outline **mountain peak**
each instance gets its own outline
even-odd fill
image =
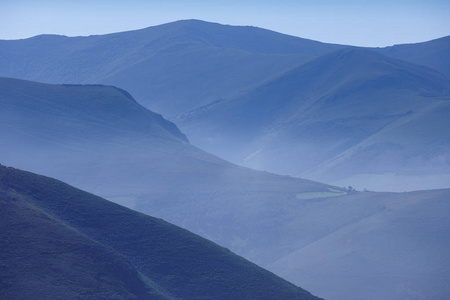
[[[270,30],[252,26],[228,25],[194,19],[187,19],[164,24],[143,29],[143,31],[148,33],[158,31],[164,31],[166,35],[173,37],[182,35],[184,39],[191,39],[204,42],[216,47],[225,48],[233,48],[248,51],[253,53],[280,54],[306,53],[311,54],[323,53],[343,47],[339,45],[328,44],[283,34]]]

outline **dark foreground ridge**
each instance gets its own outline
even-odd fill
[[[0,299],[80,299],[294,299],[319,299],[307,292],[234,254],[229,250],[162,220],[141,214],[70,186],[54,179],[0,165],[0,199],[1,205],[0,230]]]

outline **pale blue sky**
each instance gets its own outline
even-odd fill
[[[385,46],[394,44],[419,42],[450,35],[450,0],[394,0],[390,1],[346,0],[339,1],[327,0],[228,0],[167,0],[161,1],[141,0],[0,0],[0,39],[18,39],[45,33],[61,34],[71,36],[109,33],[143,28],[182,19],[196,19],[234,25],[251,25],[269,29],[284,33],[325,42],[347,44],[361,46]]]

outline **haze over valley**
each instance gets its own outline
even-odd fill
[[[448,130],[447,106],[450,95],[449,50],[450,41],[448,37],[423,43],[381,48],[360,48],[316,42],[253,27],[228,26],[194,20],[186,20],[139,30],[108,35],[72,38],[61,36],[44,35],[24,40],[0,41],[0,75],[51,83],[81,83],[114,85],[129,91],[139,103],[173,121],[195,146],[238,164],[261,170],[316,180],[340,186],[354,186],[360,190],[399,191],[450,187]]]
[[[450,68],[450,37],[425,42],[381,48],[367,48],[318,42],[251,26],[232,26],[195,20],[184,20],[133,31],[83,37],[42,35],[20,40],[0,40],[0,190],[3,251],[0,263],[0,296],[23,299],[69,294],[72,298],[181,299],[320,299],[447,299],[450,295],[450,219]],[[50,265],[41,279],[33,281],[41,267]],[[66,261],[83,262],[83,268],[75,268]]]

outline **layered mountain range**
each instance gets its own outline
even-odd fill
[[[366,49],[316,42],[253,27],[226,26],[194,20],[186,20],[134,31],[97,36],[75,37],[44,35],[22,40],[0,41],[0,75],[51,83],[103,84],[114,85],[127,90],[144,106],[163,115],[178,125],[194,145],[239,164],[262,170],[303,177],[344,186],[351,185],[360,189],[401,191],[430,188],[449,187],[449,150],[447,130],[449,89],[449,55],[450,39],[446,37],[423,43]]]
[[[376,299],[423,298],[444,299],[448,296],[450,224],[446,218],[450,190],[442,190],[407,193],[388,193],[358,192],[307,180],[252,170],[232,164],[192,146],[175,125],[140,105],[125,91],[111,86],[93,85],[53,85],[6,78],[0,78],[0,103],[2,110],[0,121],[0,155],[4,164],[52,176],[126,206],[186,228],[231,250],[322,297],[329,299]],[[56,216],[52,206],[57,204],[56,195],[50,210],[39,205],[30,210],[42,210],[79,231],[80,217],[89,213],[89,220],[107,218],[108,207],[87,206],[79,213],[79,206],[58,207]],[[90,224],[83,233],[105,244],[120,224],[127,225],[132,213],[127,213],[127,217],[109,218],[104,224],[118,223],[107,233],[99,222]],[[116,288],[134,294],[117,275],[108,273],[109,282],[122,282]],[[4,185],[10,201],[15,191],[21,196],[13,181]],[[37,205],[28,193],[21,203],[25,206]],[[5,181],[22,174],[7,168]],[[131,245],[135,251],[128,257],[141,256],[139,243]],[[51,185],[42,189],[46,194],[54,189]],[[28,226],[18,227],[17,236]],[[95,199],[90,195],[86,201],[96,203]],[[98,268],[93,258],[91,268]],[[26,176],[22,183],[31,184]],[[129,233],[124,232],[117,242]],[[141,282],[136,286],[142,291]]]
[[[0,78],[0,102],[2,109],[0,121],[1,147],[2,157],[5,163],[29,170],[47,174],[84,188],[89,191],[110,197],[132,194],[159,193],[157,192],[208,194],[228,186],[228,193],[265,192],[288,192],[292,191],[319,192],[325,191],[331,186],[307,180],[286,177],[249,169],[232,164],[192,146],[175,125],[140,105],[126,92],[115,87],[96,85],[53,85],[6,78]],[[289,183],[281,189],[278,185],[279,181]],[[248,177],[249,181],[241,180]]]
[[[445,128],[449,128],[450,80],[442,74],[427,68],[383,56],[367,49],[349,48],[327,54],[302,65],[240,96],[210,105],[179,117],[176,121],[188,133],[196,132],[191,137],[194,144],[204,145],[204,149],[257,169],[271,170],[280,173],[294,174],[327,182],[334,182],[343,178],[352,178],[346,182],[361,186],[360,174],[374,174],[395,173],[426,178],[427,175],[442,175],[443,180],[448,180],[450,161],[450,136]],[[395,181],[385,189],[418,189],[426,186],[413,182],[408,186],[403,186]],[[384,186],[368,181],[368,188]],[[432,182],[436,178],[424,179]]]

